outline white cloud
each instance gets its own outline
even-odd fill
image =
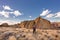
[[[7,18],[9,17],[9,12],[1,11],[0,10],[0,15],[2,15]]]
[[[39,15],[43,17],[44,15],[44,18],[51,21],[52,22],[60,22],[60,11],[55,13],[53,13],[47,9],[48,10],[45,10]]]
[[[47,17],[45,18],[51,18],[55,15],[53,14],[49,14],[45,16]]]
[[[12,13],[16,16],[22,15],[22,13],[17,10],[16,10]]]
[[[47,9],[43,11],[40,15],[41,16],[45,16],[51,12],[52,11],[50,11]]]
[[[47,9],[43,11],[40,15],[41,16],[45,16],[47,18],[51,18],[54,17],[52,18],[60,17],[60,12],[55,13],[51,14],[50,12],[52,12]]]
[[[8,11],[0,11],[0,15],[5,16],[3,17],[9,18],[10,16],[10,14],[12,14],[16,16],[19,16],[23,14],[17,10],[12,12]],[[13,15],[13,17],[14,17],[14,16]]]
[[[60,12],[54,13],[57,15],[54,17],[60,17]]]
[[[32,16],[28,16],[31,18],[32,18]]]
[[[14,10],[10,8],[11,7],[6,5],[2,7],[5,9],[3,10]]]
[[[20,22],[9,20],[0,20],[0,25],[4,23],[8,23],[10,25],[16,24]]]
[[[4,10],[0,11],[0,15],[5,16],[3,17],[9,18],[10,16],[10,14],[12,14],[16,16],[19,16],[23,14],[18,10],[12,11],[6,11],[9,10],[14,10],[10,8],[10,6],[5,5],[4,7],[3,5],[3,9]]]

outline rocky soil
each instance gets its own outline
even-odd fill
[[[22,28],[18,28],[6,27],[0,27],[0,40],[60,40],[60,30],[57,30],[53,29],[55,30],[48,29],[50,30],[39,29],[38,28],[34,34],[33,35],[33,30],[31,29]]]

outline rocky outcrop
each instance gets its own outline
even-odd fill
[[[19,24],[20,27],[22,28],[26,27],[24,28],[31,28],[35,25],[35,21],[33,20],[29,21],[24,21]]]
[[[0,25],[0,27],[9,27],[8,23],[4,23]]]
[[[50,28],[51,26],[51,25],[50,21],[47,20],[40,17],[39,17],[35,19],[36,26],[39,28]]]
[[[51,25],[50,21],[47,20],[40,17],[36,18],[35,20],[25,21],[21,22],[19,25],[19,27],[24,28],[24,27],[27,28],[34,28],[32,27],[36,26],[36,28],[50,28],[51,26]]]

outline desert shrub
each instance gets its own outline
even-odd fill
[[[51,35],[48,39],[49,40],[55,40],[55,37],[54,39]]]
[[[55,35],[56,39],[58,36],[59,35]]]
[[[41,31],[44,32],[44,30]]]
[[[22,32],[24,32],[23,30]]]
[[[45,37],[50,38],[52,36],[45,35]]]
[[[44,40],[44,38],[41,38],[41,40]]]
[[[28,40],[28,38],[24,39],[27,40]]]

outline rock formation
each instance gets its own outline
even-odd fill
[[[4,23],[0,25],[0,27],[9,27],[8,23]]]
[[[51,25],[50,21],[47,20],[40,17],[39,17],[35,19],[35,22],[38,28],[50,28],[51,26]]]
[[[36,26],[36,28],[50,28],[51,26],[51,25],[50,21],[47,20],[40,17],[36,18],[35,20],[25,21],[21,22],[19,25],[19,27],[24,28],[24,27],[27,28],[34,28],[32,27]]]

